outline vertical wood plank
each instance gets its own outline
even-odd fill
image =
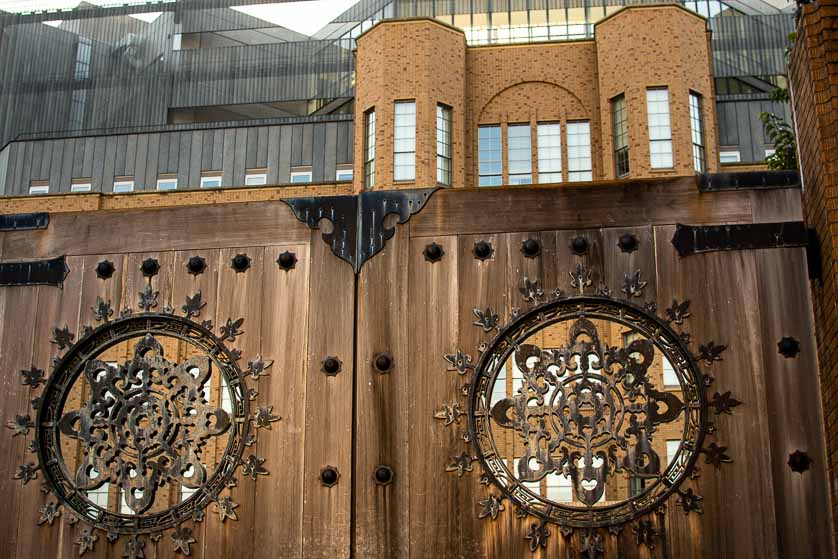
[[[312,262],[309,298],[311,302],[309,323],[306,389],[306,431],[313,436],[306,436],[305,453],[303,528],[303,557],[349,557],[350,551],[352,469],[351,465],[353,397],[354,274],[350,265],[332,255],[329,246],[322,240],[320,231],[313,230],[311,244]],[[327,466],[336,467],[340,474],[339,483],[329,488],[320,484],[320,470]],[[342,371],[335,376],[328,376],[321,371],[322,361],[328,356],[336,356],[342,361]]]

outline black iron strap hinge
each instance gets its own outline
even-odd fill
[[[64,256],[47,260],[12,262],[0,262],[0,286],[18,286],[49,285],[61,288],[69,270]]]
[[[384,248],[385,243],[395,234],[395,228],[386,228],[383,223],[386,216],[392,214],[398,215],[398,223],[404,223],[424,207],[427,201],[437,188],[415,189],[363,192],[357,195],[310,197],[288,199],[282,200],[289,205],[297,218],[313,229],[319,229],[321,220],[326,219],[333,225],[332,231],[322,234],[324,241],[329,244],[333,253],[351,265],[356,275],[364,263]]]
[[[708,252],[731,250],[745,250],[796,247],[806,247],[810,279],[821,278],[820,256],[817,238],[813,231],[809,230],[801,220],[791,222],[713,225],[707,226],[696,226],[677,224],[672,243],[681,257]]]

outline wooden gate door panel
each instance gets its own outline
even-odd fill
[[[478,360],[478,344],[494,336],[475,325],[474,309],[493,309],[502,324],[512,320],[515,310],[531,307],[520,291],[522,277],[537,279],[545,291],[576,292],[571,284],[579,264],[589,273],[588,293],[607,288],[614,298],[627,299],[626,284],[639,269],[642,294],[631,298],[636,305],[652,304],[659,316],[676,301],[690,300],[690,317],[682,328],[691,334],[689,349],[698,356],[700,344],[726,344],[720,360],[701,370],[715,377],[707,396],[728,391],[741,403],[728,414],[707,410],[716,430],[704,443],[716,442],[733,461],[716,470],[700,453],[697,480],[686,479],[680,488],[700,494],[703,513],[685,513],[675,494],[657,514],[650,514],[654,548],[640,542],[633,522],[614,532],[600,528],[604,558],[832,557],[831,523],[813,322],[808,292],[805,249],[793,248],[716,252],[680,258],[672,244],[676,220],[694,224],[799,220],[799,204],[793,191],[729,192],[708,194],[660,192],[661,206],[644,202],[645,192],[623,198],[619,211],[586,211],[605,202],[596,191],[571,200],[566,193],[525,190],[512,193],[441,192],[409,223],[400,227],[382,254],[365,264],[359,276],[356,433],[355,554],[360,557],[471,558],[580,557],[585,547],[583,528],[565,534],[549,523],[547,546],[529,550],[532,517],[518,519],[509,499],[495,520],[479,517],[485,499],[498,491],[480,481],[480,462],[469,462],[461,479],[457,472],[457,457],[474,452],[464,441],[467,405],[461,389],[470,382],[471,370],[460,376],[442,357],[460,350]],[[371,365],[374,354],[391,351],[397,364],[389,375],[377,374]],[[786,462],[798,448],[814,460],[806,473],[794,473]],[[380,462],[394,467],[394,484],[376,485],[370,471]],[[777,344],[783,336],[800,340],[800,354],[791,359],[779,354]],[[488,259],[475,258],[475,243],[488,241],[494,250]],[[589,242],[583,255],[573,254],[572,240],[582,236]],[[624,251],[618,245],[626,234],[638,240],[636,250]],[[529,239],[539,242],[538,255],[526,255],[521,246]],[[426,248],[433,242],[443,249],[440,260],[428,259]],[[565,211],[565,201],[579,211]]]
[[[52,358],[64,353],[52,340],[54,328],[67,326],[77,341],[85,325],[99,326],[93,317],[98,298],[110,303],[112,321],[126,308],[141,314],[139,295],[149,282],[139,267],[148,257],[157,260],[160,269],[150,279],[151,291],[159,293],[154,311],[183,316],[186,298],[201,292],[200,320],[211,320],[216,336],[229,319],[244,318],[239,335],[226,346],[241,351],[240,366],[243,372],[258,358],[274,362],[257,381],[247,380],[258,393],[251,403],[251,423],[258,409],[271,405],[271,414],[281,419],[255,431],[256,441],[244,449],[243,460],[251,454],[263,459],[269,475],[259,475],[256,483],[238,467],[227,494],[237,506],[233,510],[237,520],[220,521],[219,505],[209,502],[200,521],[184,523],[192,529],[191,557],[347,557],[350,549],[351,427],[354,306],[353,270],[333,256],[317,232],[302,226],[283,203],[249,207],[249,222],[257,229],[246,242],[238,226],[215,208],[115,212],[105,215],[56,215],[47,231],[4,233],[3,247],[17,258],[51,256],[56,246],[66,253],[69,272],[63,287],[12,287],[0,289],[0,331],[3,398],[0,403],[4,423],[23,413],[33,415],[29,400],[40,391],[22,385],[18,372],[34,365],[50,372]],[[36,432],[14,437],[6,429],[6,441],[0,461],[0,493],[8,519],[0,528],[0,556],[14,558],[78,558],[82,523],[71,525],[72,512],[66,506],[52,524],[36,524],[46,499],[40,492],[44,474],[24,485],[13,477],[21,464],[38,461],[26,448]],[[159,539],[143,535],[145,556],[166,559],[184,556],[175,550],[168,529]],[[105,558],[123,557],[126,535],[112,543],[100,531],[93,550],[83,556]],[[335,377],[325,375],[321,363],[329,355],[339,357],[344,367]],[[334,488],[321,485],[320,471],[330,465],[341,474]],[[114,264],[114,274],[108,279],[97,278],[96,265],[106,259]],[[185,265],[193,255],[204,258],[205,270],[191,274]],[[292,269],[284,270],[276,261],[286,250],[297,257]],[[231,268],[232,259],[239,254],[247,255],[250,265],[241,273]],[[112,236],[102,235],[96,221],[116,227]],[[88,250],[119,245],[120,251],[105,254]],[[214,215],[223,218],[204,228],[204,220]],[[195,234],[184,236],[182,222]],[[126,230],[133,235],[114,242]],[[161,227],[155,232],[145,226]]]

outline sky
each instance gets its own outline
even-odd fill
[[[308,1],[250,5],[244,4],[232,8],[247,14],[307,35],[313,34],[357,2],[359,0],[310,0]],[[0,0],[0,10],[14,12],[71,9],[79,4],[79,0]],[[129,4],[144,4],[147,0],[85,0],[91,4],[106,6]],[[160,13],[137,14],[133,16],[146,21],[154,20]]]

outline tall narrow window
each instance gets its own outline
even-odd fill
[[[530,127],[529,123],[521,125],[509,125],[507,129],[508,165],[509,185],[532,184],[531,144]]]
[[[88,38],[80,36],[77,46],[75,73],[75,79],[86,79],[90,77],[90,67],[92,47],[92,41]]]
[[[650,147],[650,163],[652,168],[669,168],[673,167],[672,144],[668,89],[663,88],[647,89],[647,110]]]
[[[375,184],[375,113],[374,109],[370,109],[365,114],[364,154],[364,186],[367,188],[373,188]]]
[[[704,173],[706,170],[706,163],[704,137],[702,122],[702,99],[700,95],[691,91],[689,95],[690,107],[691,137],[693,149],[693,158],[694,168],[697,173]]]
[[[478,173],[479,175],[478,186],[498,186],[502,184],[502,163],[501,140],[501,130],[499,125],[494,125],[490,126],[481,126],[478,130]]]
[[[567,141],[568,175],[568,181],[572,182],[579,181],[593,181],[592,174],[591,142],[590,125],[588,121],[578,121],[576,122],[568,122],[566,126]]]
[[[622,94],[612,99],[611,104],[612,129],[613,137],[614,153],[615,175],[619,178],[629,175],[629,157],[627,135],[627,120],[625,96]]]
[[[561,135],[560,123],[552,123],[544,124],[538,123],[537,129],[538,183],[557,183],[562,181]]]
[[[394,180],[399,181],[415,179],[415,146],[416,120],[415,101],[400,101],[395,103],[394,140]]]
[[[451,186],[451,116],[452,108],[439,104],[437,107],[436,119],[437,171],[437,182],[444,185]]]

